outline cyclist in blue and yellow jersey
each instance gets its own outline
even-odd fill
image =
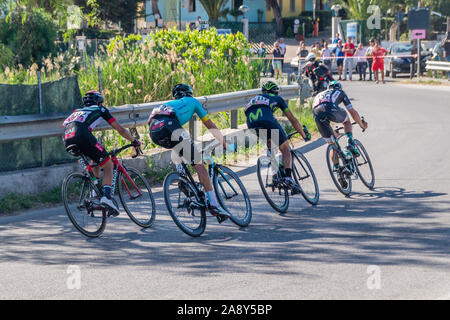
[[[92,130],[103,120],[110,124],[119,134],[131,142],[136,147],[140,147],[140,142],[131,135],[128,130],[121,126],[111,114],[107,108],[103,106],[104,99],[101,93],[97,91],[88,91],[83,98],[83,107],[75,110],[69,117],[65,119],[63,126],[65,129],[65,144],[66,148],[72,145],[76,145],[81,152],[86,156],[99,165],[93,168],[94,175],[100,179],[100,169],[103,169],[103,196],[99,202],[113,210],[112,215],[117,216],[120,211],[112,199],[113,164],[109,155],[105,149],[97,140],[92,133]]]
[[[279,87],[276,83],[269,81],[262,86],[262,93],[250,100],[245,109],[245,114],[247,118],[247,125],[249,129],[255,129],[258,135],[260,129],[267,129],[268,145],[275,144],[274,146],[278,146],[282,154],[282,159],[284,170],[281,170],[284,182],[294,190],[299,188],[292,178],[292,159],[288,139],[284,130],[275,118],[273,114],[277,108],[281,109],[292,125],[300,134],[305,141],[309,141],[311,137],[309,133],[305,134],[301,125],[298,120],[289,109],[285,100],[278,95],[279,91]],[[274,133],[278,133],[278,141],[273,141],[272,136]],[[272,131],[277,129],[277,132]]]
[[[188,84],[177,84],[174,88],[172,94],[175,99],[164,104],[154,109],[148,120],[150,137],[154,143],[167,149],[173,149],[181,143],[186,147],[180,150],[178,154],[183,162],[191,164],[198,174],[200,182],[205,188],[208,198],[208,209],[211,214],[217,217],[218,221],[221,222],[230,217],[229,213],[220,208],[207,170],[200,157],[196,157],[200,152],[196,147],[189,134],[181,127],[185,124],[196,114],[219,142],[221,142],[226,150],[235,149],[234,144],[227,145],[225,139],[216,126],[208,117],[207,112],[199,101],[193,97],[193,90]],[[183,150],[190,149],[190,157],[186,155],[183,156]]]

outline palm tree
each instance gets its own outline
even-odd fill
[[[281,10],[278,3],[279,0],[266,0],[267,5],[271,7],[274,13],[274,15],[276,22],[277,28],[276,26],[276,31],[277,35],[281,35],[284,33],[283,18],[282,20]]]
[[[219,20],[220,17],[226,17],[229,11],[226,7],[227,3],[228,5],[228,0],[200,0],[200,2],[208,15],[210,22],[214,22]]]

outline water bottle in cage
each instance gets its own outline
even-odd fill
[[[184,167],[182,164],[176,164],[176,169],[177,171],[180,175],[185,176],[186,174]]]

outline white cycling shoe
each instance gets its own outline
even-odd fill
[[[109,199],[105,196],[103,196],[100,201],[101,204],[107,206],[110,210],[111,208],[111,215],[115,217],[119,215],[120,214],[119,209],[116,205],[112,199]]]

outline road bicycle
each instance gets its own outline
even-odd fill
[[[77,230],[87,237],[95,238],[101,235],[105,229],[107,218],[112,215],[112,211],[107,207],[99,203],[103,194],[103,190],[98,180],[95,176],[92,169],[98,165],[90,165],[88,159],[79,150],[76,145],[70,145],[65,149],[72,155],[80,158],[79,162],[83,168],[83,172],[75,172],[68,175],[64,180],[62,187],[62,196],[67,215]],[[112,198],[115,204],[118,205],[114,195],[117,186],[118,195],[121,203],[127,214],[134,223],[143,228],[150,228],[154,222],[156,209],[154,198],[150,187],[147,181],[137,169],[124,167],[117,158],[117,155],[126,149],[134,146],[130,144],[118,149],[112,150],[109,154],[114,165],[112,191]],[[133,158],[137,157],[141,152],[139,148],[136,148],[136,153]]]
[[[257,174],[259,183],[262,191],[266,199],[273,209],[278,212],[283,213],[287,211],[289,206],[289,190],[292,196],[299,193],[303,196],[306,201],[312,205],[316,205],[319,200],[319,189],[316,177],[312,168],[305,156],[299,150],[294,150],[291,138],[299,132],[294,132],[288,135],[291,146],[292,168],[292,175],[295,182],[301,188],[298,190],[294,190],[283,182],[283,177],[281,173],[283,169],[281,155],[279,161],[271,152],[270,144],[268,147],[267,156],[259,157],[257,163]],[[304,125],[303,130],[307,133],[308,131]]]
[[[339,140],[346,135],[339,132],[345,127],[340,127],[335,129],[336,136],[333,143],[328,145],[326,153],[327,165],[333,181],[339,191],[346,196],[350,196],[352,189],[352,180],[360,179],[365,186],[371,190],[374,188],[375,178],[372,163],[368,154],[362,143],[358,140],[354,138],[354,144],[358,150],[359,154],[357,155],[347,150],[344,151],[340,145]],[[357,124],[354,121],[352,125]],[[364,119],[362,116],[362,120],[364,123]],[[333,158],[331,156],[333,150]]]
[[[188,166],[185,163],[177,164],[177,171],[168,174],[165,178],[163,186],[164,190],[164,198],[168,211],[176,225],[185,233],[193,237],[197,237],[203,234],[206,228],[207,197],[203,186],[193,178]],[[221,207],[231,215],[231,221],[240,227],[247,227],[251,221],[252,215],[252,209],[250,200],[246,190],[238,175],[229,168],[223,165],[216,164],[211,156],[202,156],[202,161],[207,164],[209,176],[212,182],[215,193]]]

